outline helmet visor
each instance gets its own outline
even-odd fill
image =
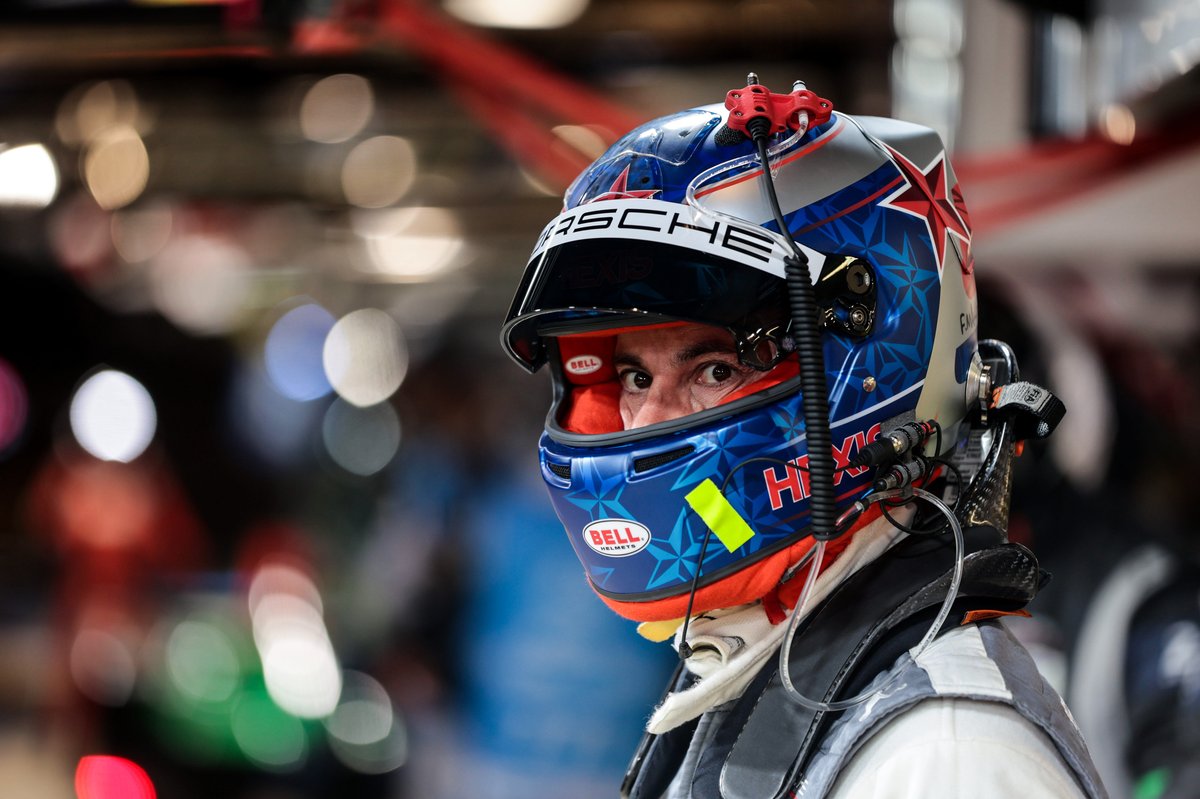
[[[787,304],[783,272],[784,245],[769,231],[754,225],[741,226],[682,205],[651,200],[622,200],[589,204],[562,214],[545,229],[523,277],[503,328],[503,344],[511,356],[532,372],[547,361],[546,337],[603,328],[681,320],[728,328],[740,341],[750,341],[787,325]]]

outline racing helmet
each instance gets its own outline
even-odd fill
[[[539,235],[503,326],[502,347],[526,370],[550,369],[554,395],[539,444],[540,469],[552,501],[592,588],[611,609],[633,621],[661,621],[753,601],[771,592],[812,545],[806,427],[785,275],[785,258],[803,252],[819,310],[837,508],[848,508],[871,489],[871,469],[851,464],[856,454],[897,421],[935,420],[940,434],[926,445],[930,455],[944,454],[965,436],[976,389],[968,375],[978,363],[975,294],[968,215],[943,144],[934,130],[907,122],[828,111],[791,130],[771,134],[768,160],[785,231],[760,186],[762,162],[751,139],[730,125],[725,105],[693,108],[648,122],[619,139],[567,189],[562,212]],[[764,374],[714,407],[647,426],[624,429],[618,407],[622,388],[613,365],[614,341],[624,332],[683,324],[706,324],[729,332],[741,363]]]

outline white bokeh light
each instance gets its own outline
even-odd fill
[[[155,303],[164,316],[181,328],[196,335],[215,335],[229,332],[241,322],[252,283],[252,266],[246,252],[234,242],[211,236],[192,234],[171,240],[150,262],[149,278]]]
[[[466,244],[457,217],[447,209],[432,207],[412,207],[377,212],[368,219],[364,213],[355,219],[356,229],[366,241],[370,272],[384,278],[407,282],[418,282],[432,279],[455,265]]]
[[[270,645],[261,650],[264,682],[271,697],[281,709],[298,718],[321,718],[334,712],[341,690],[341,671],[328,637],[303,627],[296,627],[274,637]]]
[[[53,158],[42,144],[29,144],[0,151],[0,205],[16,207],[41,208],[47,207],[54,199],[59,189],[59,174]]]
[[[323,619],[320,594],[306,574],[285,564],[269,564],[257,572],[250,585],[248,599],[254,641],[262,663],[264,680],[268,693],[280,709],[298,718],[323,718],[335,710],[342,688],[342,674]]]
[[[505,0],[446,0],[445,9],[456,17],[475,25],[502,28],[525,29],[548,29],[562,27],[576,20],[588,7],[588,0],[526,0],[516,3]]]
[[[108,461],[129,462],[139,456],[149,445],[154,436],[157,420],[155,406],[147,390],[136,380],[127,374],[114,370],[103,370],[90,377],[79,387],[71,401],[69,416],[72,431],[80,445],[93,456]]]
[[[384,401],[398,389],[408,369],[408,351],[402,332],[393,318],[383,311],[368,308],[351,312],[337,321],[326,338],[323,350],[323,362],[327,378],[338,394],[353,405],[367,407]]]

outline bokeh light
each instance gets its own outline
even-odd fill
[[[156,792],[150,777],[142,767],[128,759],[106,755],[91,755],[82,757],[76,769],[75,786],[78,799],[155,799]]]
[[[28,416],[28,395],[21,377],[7,361],[0,359],[0,456],[7,452],[21,436],[25,428]]]
[[[314,303],[305,303],[288,311],[277,320],[269,332],[264,347],[265,368],[274,387],[287,398],[298,401],[306,401],[325,396],[333,389],[325,373],[323,362],[324,343],[335,322],[334,317],[322,307]]]
[[[77,192],[64,202],[60,202],[52,211],[50,227],[51,243],[58,261],[66,269],[80,276],[103,271],[110,262],[113,250],[110,213],[99,207],[91,196],[85,192]]]
[[[231,385],[226,414],[237,435],[238,440],[254,456],[278,469],[289,470],[304,467],[307,459],[316,454],[312,445],[312,431],[319,428],[323,409],[319,403],[295,401],[281,395],[272,382],[260,361],[239,360]]]
[[[401,719],[396,713],[385,688],[371,676],[360,672],[347,670],[344,674],[342,696],[333,714],[323,721],[327,733],[331,751],[347,767],[362,773],[381,774],[398,768],[405,762],[408,752],[407,734]]]
[[[524,0],[518,4],[505,0],[445,0],[445,9],[456,17],[475,25],[502,28],[525,29],[545,29],[562,27],[578,19],[588,6],[588,0]]]
[[[1118,103],[1106,105],[1101,113],[1099,128],[1101,133],[1110,140],[1118,144],[1127,145],[1132,143],[1136,134],[1136,119],[1129,107]]]
[[[282,564],[268,564],[258,570],[251,582],[248,597],[254,640],[262,662],[264,679],[269,695],[281,709],[298,718],[322,718],[334,711],[341,692],[341,672],[323,620],[319,591],[302,571]]]
[[[168,243],[174,222],[174,215],[170,207],[165,205],[154,205],[135,209],[127,209],[116,212],[112,215],[110,226],[113,245],[120,256],[126,261],[132,263],[146,261],[160,252]]]
[[[137,199],[146,188],[150,172],[149,155],[141,138],[134,128],[123,125],[108,129],[99,134],[89,147],[84,158],[83,173],[86,185],[100,207],[109,210],[125,206]]]
[[[267,769],[286,772],[295,770],[302,766],[308,751],[308,737],[303,725],[298,719],[285,713],[267,695],[253,691],[248,691],[240,697],[233,710],[231,722],[234,739],[245,756],[258,765]]]
[[[94,140],[105,131],[118,126],[137,128],[140,110],[135,90],[126,80],[104,80],[78,86],[66,95],[59,106],[55,124],[56,133],[65,144],[78,145]]]
[[[172,683],[186,696],[200,702],[221,703],[232,698],[240,685],[242,670],[235,645],[226,632],[210,622],[199,620],[185,620],[175,627],[168,638],[165,650],[165,666]]]
[[[18,207],[43,208],[51,204],[57,194],[59,186],[59,174],[53,158],[42,144],[28,144],[0,151],[0,205]]]
[[[398,389],[407,371],[409,360],[407,345],[398,324],[385,312],[375,309],[360,309],[344,316],[336,322],[326,339],[323,351],[323,362],[327,378],[339,395],[349,402],[360,407],[367,407],[384,401]]]
[[[334,143],[346,141],[360,133],[369,121],[374,111],[374,93],[368,80],[362,76],[351,74],[337,74],[319,80],[305,93],[300,110],[300,126],[303,133],[310,140],[323,143]]]
[[[151,262],[150,275],[155,302],[160,311],[176,325],[196,335],[215,335],[228,332],[239,323],[243,315],[250,282],[250,265],[246,253],[234,243],[223,239],[197,234],[173,239]]]
[[[383,278],[405,282],[426,281],[438,276],[454,265],[465,244],[457,217],[450,210],[434,207],[411,207],[357,215],[355,219],[355,230],[366,239],[371,271]]]
[[[309,575],[299,567],[286,562],[270,561],[258,566],[250,582],[247,593],[248,604],[252,619],[258,614],[261,604],[275,597],[288,596],[297,598],[314,610],[318,618],[323,611],[323,603],[319,591]]]
[[[609,146],[604,137],[595,127],[582,125],[565,124],[552,127],[553,134],[578,152],[591,159],[599,158]]]
[[[322,428],[323,440],[330,456],[339,466],[356,475],[367,476],[380,472],[392,459],[400,447],[401,430],[398,416],[390,404],[383,403],[363,408],[338,399],[327,409]]]
[[[365,208],[379,208],[391,205],[403,197],[414,181],[416,170],[416,158],[414,149],[406,139],[396,136],[377,136],[361,142],[353,148],[344,161],[341,173],[341,183],[344,196],[350,204]]]
[[[81,446],[92,455],[102,460],[128,462],[139,456],[149,445],[155,433],[157,417],[153,401],[144,386],[128,374],[114,370],[102,370],[88,378],[77,390],[71,402],[69,415],[72,432]]]
[[[71,646],[69,656],[69,667],[73,682],[81,693],[99,704],[116,707],[126,704],[133,694],[137,675],[137,668],[133,653],[124,641],[112,631],[92,627],[78,631]]]
[[[275,618],[266,626],[272,631],[269,639],[261,648],[264,680],[270,696],[284,711],[299,718],[317,719],[326,716],[335,709],[341,690],[341,673],[332,645],[323,629],[313,629],[300,619]]]

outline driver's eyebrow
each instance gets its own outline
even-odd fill
[[[627,353],[616,353],[613,360],[614,366],[620,367],[622,366],[631,368],[640,371],[647,371],[643,361],[635,355]]]
[[[692,361],[705,356],[715,354],[736,356],[736,350],[731,341],[719,336],[714,337],[696,342],[677,352],[672,356],[672,360],[675,365],[684,365]],[[634,354],[625,352],[615,353],[613,361],[615,366],[626,367],[642,371],[648,371],[643,360]]]
[[[732,342],[726,338],[715,336],[711,338],[702,340],[676,353],[673,360],[678,364],[684,364],[696,359],[713,354],[732,355],[736,356],[736,350]]]

